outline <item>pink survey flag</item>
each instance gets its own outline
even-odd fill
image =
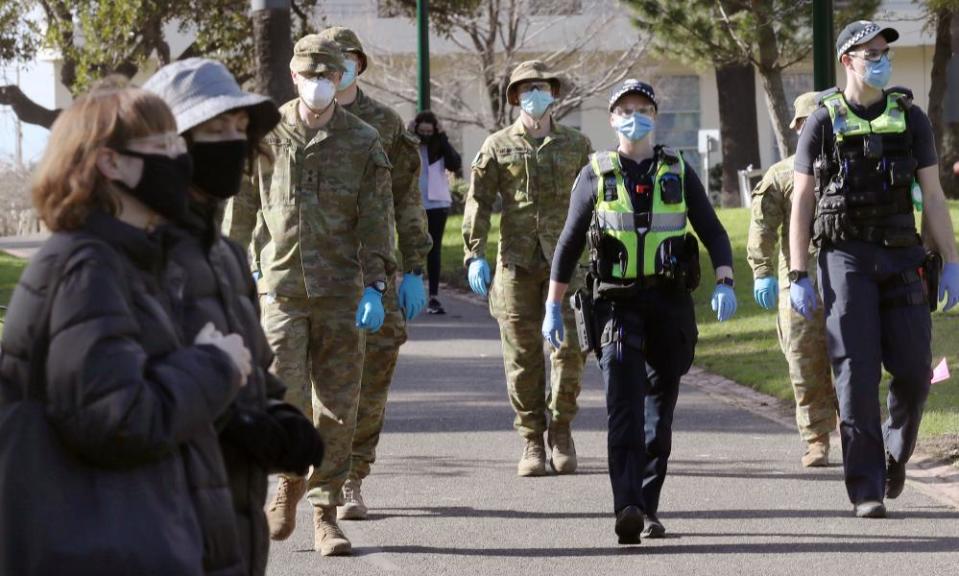
[[[934,368],[932,377],[931,384],[935,384],[945,380],[949,378],[950,376],[948,365],[944,357],[941,362]]]

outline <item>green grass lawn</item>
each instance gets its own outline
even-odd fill
[[[12,294],[12,292],[26,264],[26,261],[0,252],[0,305],[6,306]],[[2,333],[2,322],[0,322],[0,333]]]
[[[747,262],[745,249],[749,220],[747,209],[720,210],[720,217],[728,231],[733,245],[737,280],[736,291],[739,306],[736,316],[722,325],[717,321],[709,303],[713,285],[708,256],[703,248],[703,284],[695,294],[700,333],[696,365],[788,402],[793,402],[792,390],[788,379],[787,366],[776,339],[776,314],[762,309],[755,303],[752,293],[752,276]],[[934,317],[934,362],[946,357],[955,376],[932,387],[921,431],[923,438],[931,441],[946,436],[959,437],[959,321],[959,313],[953,311],[948,314],[936,313]],[[462,262],[461,216],[450,216],[444,238],[443,266],[442,277],[444,281],[459,287],[467,287]],[[495,258],[499,218],[494,215],[487,255],[492,267]],[[950,202],[953,222],[959,223],[959,202]]]

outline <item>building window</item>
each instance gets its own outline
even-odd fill
[[[702,163],[698,150],[698,132],[701,126],[700,93],[700,77],[691,76],[670,76],[658,78],[653,83],[659,105],[656,127],[656,142],[681,151],[688,165],[699,168]]]
[[[529,0],[529,11],[530,15],[543,16],[572,15],[582,14],[583,9],[582,4],[582,0]]]

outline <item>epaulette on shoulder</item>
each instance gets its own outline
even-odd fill
[[[656,152],[660,160],[670,165],[675,164],[681,160],[681,152],[672,148],[662,145],[658,145],[656,148]]]
[[[824,100],[840,92],[839,87],[833,87],[817,94],[816,98],[817,104],[822,105]]]
[[[891,95],[896,97],[896,100],[904,110],[908,110],[913,105],[914,95],[911,89],[900,86],[894,86],[885,91],[887,95]]]
[[[611,154],[608,150],[590,153],[590,163],[598,166],[600,174],[604,175],[613,173],[616,171],[616,167],[614,163],[618,161],[618,155]],[[614,161],[614,155],[616,159]]]

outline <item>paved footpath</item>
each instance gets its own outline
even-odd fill
[[[671,537],[633,547],[618,547],[612,528],[611,494],[606,469],[604,400],[600,375],[592,358],[585,375],[580,412],[573,426],[581,467],[576,475],[519,479],[514,473],[522,442],[512,429],[512,413],[507,401],[497,328],[484,307],[447,295],[447,316],[422,316],[413,323],[397,369],[377,463],[362,489],[372,513],[367,521],[342,523],[354,546],[353,558],[324,558],[312,551],[312,516],[308,503],[300,503],[297,532],[287,541],[273,544],[269,575],[409,574],[414,575],[590,575],[594,574],[701,575],[798,575],[805,576],[893,574],[948,576],[959,574],[959,511],[925,495],[911,481],[900,498],[889,502],[889,520],[853,519],[838,466],[810,471],[799,466],[802,444],[793,428],[718,399],[701,374],[685,378],[676,412],[673,454],[660,513]]]

